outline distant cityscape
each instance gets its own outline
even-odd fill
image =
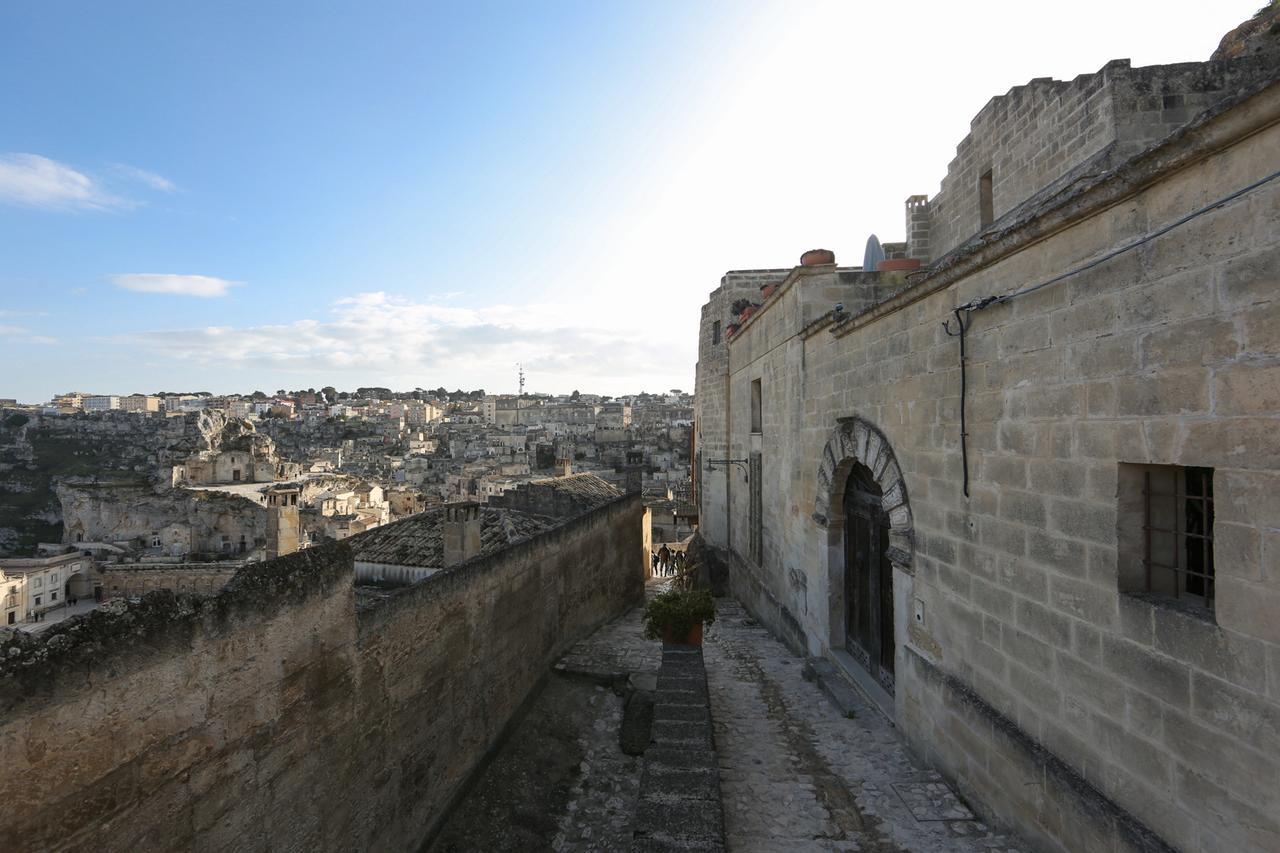
[[[341,391],[331,388],[216,395],[208,392],[111,394],[67,392],[36,406],[0,399],[0,453],[18,501],[0,501],[0,578],[8,587],[0,623],[38,629],[107,601],[159,588],[215,593],[240,566],[353,536],[450,502],[503,505],[505,496],[550,479],[576,480],[597,494],[640,491],[652,513],[655,541],[690,536],[696,521],[690,467],[693,396],[676,388],[659,394],[487,394],[482,390],[360,388]]]

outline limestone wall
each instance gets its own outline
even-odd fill
[[[1066,81],[1039,78],[990,100],[971,122],[971,132],[960,142],[938,193],[929,202],[928,255],[913,251],[913,256],[940,258],[980,231],[979,179],[986,171],[991,173],[993,213],[997,219],[1111,145],[1127,156],[1164,137],[1212,104],[1270,75],[1274,60],[1258,59],[1131,68],[1128,60],[1113,60],[1097,72]]]
[[[848,459],[858,459],[874,469],[893,514],[896,669],[895,717],[911,740],[987,813],[1017,824],[1046,850],[1161,849],[1156,835],[1180,850],[1256,850],[1280,848],[1280,573],[1280,390],[1280,214],[1279,181],[1058,286],[974,314],[967,340],[970,497],[961,492],[959,343],[942,329],[957,304],[1049,279],[1272,172],[1280,141],[1280,88],[1275,86],[1054,206],[1048,203],[1025,227],[847,324],[817,328],[758,314],[729,347],[727,456],[762,453],[763,539],[759,562],[748,553],[749,488],[736,471],[729,495],[703,489],[703,518],[729,517],[730,527],[707,538],[734,551],[735,589],[778,634],[820,655],[844,648],[843,545],[832,525]],[[1203,465],[1214,469],[1217,608],[1210,617],[1120,591],[1117,526],[1129,522],[1117,499],[1121,464]],[[763,429],[751,434],[750,383],[762,381]]]
[[[195,564],[176,566],[148,566],[144,564],[103,564],[95,569],[95,582],[101,585],[105,597],[109,598],[141,596],[155,590],[166,590],[176,593],[190,593],[207,595],[216,593],[232,579],[239,569],[238,565],[219,566],[215,564]]]
[[[642,597],[642,505],[631,495],[490,557],[478,559],[397,593],[356,614],[350,552],[340,543],[245,567],[219,594],[205,599],[154,591],[138,602],[110,603],[86,618],[51,627],[36,640],[21,634],[0,643],[0,796],[13,807],[0,811],[0,834],[25,848],[56,851],[237,850],[415,850],[562,649]]]

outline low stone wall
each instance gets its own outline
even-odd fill
[[[224,567],[215,565],[149,566],[142,564],[107,564],[99,567],[104,597],[110,598],[140,596],[155,590],[167,590],[177,593],[188,593],[211,595],[222,589],[239,571],[241,564],[229,564]]]
[[[379,792],[366,800],[367,817],[361,821],[372,830],[357,847],[372,850],[409,850],[435,829],[483,757],[498,744],[506,728],[556,659],[576,641],[643,600],[642,504],[638,496],[626,496],[497,553],[467,563],[403,590],[359,616],[359,661],[363,712],[379,725],[364,727],[361,743],[364,777],[353,782]]]
[[[0,835],[24,849],[60,851],[416,849],[505,730],[557,655],[595,626],[640,601],[643,591],[642,505],[634,496],[620,499],[496,554],[467,563],[394,594],[356,616],[351,551],[340,543],[245,567],[216,596],[200,597],[155,591],[136,601],[118,601],[34,636],[15,634],[0,641],[0,797]]]

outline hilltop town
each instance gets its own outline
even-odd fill
[[[6,486],[0,494],[0,570],[10,587],[0,625],[43,625],[106,601],[160,588],[213,592],[245,564],[344,539],[451,502],[519,503],[533,486],[558,478],[614,490],[643,492],[659,541],[686,539],[697,521],[690,494],[692,396],[678,391],[610,397],[592,394],[511,394],[361,388],[348,392],[331,389],[216,396],[207,393],[121,396],[67,393],[39,406],[19,406],[12,400],[0,413],[0,456]]]

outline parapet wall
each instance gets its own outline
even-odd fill
[[[638,496],[627,496],[491,556],[478,559],[403,590],[356,616],[351,551],[340,543],[245,567],[216,596],[198,597],[155,591],[139,600],[117,602],[34,637],[20,634],[0,641],[0,798],[0,836],[29,849],[58,851],[235,850],[411,850],[419,845],[535,688],[557,653],[600,623],[619,614],[643,597],[641,506]]]
[[[1265,57],[1132,68],[1128,60],[1113,60],[1097,72],[1066,81],[1038,78],[991,99],[972,120],[970,133],[960,142],[937,194],[925,204],[908,201],[910,256],[938,260],[986,227],[982,211],[982,175],[989,175],[990,213],[996,220],[1113,146],[1118,158],[1128,157],[1165,138],[1207,108],[1273,75],[1275,57]],[[926,231],[918,220],[926,208],[930,225]]]

